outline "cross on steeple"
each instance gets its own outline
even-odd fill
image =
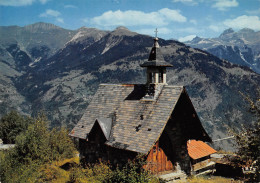
[[[158,32],[157,27],[155,31],[154,30],[155,34],[155,38],[157,38],[157,34]]]

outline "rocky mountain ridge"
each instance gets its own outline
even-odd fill
[[[192,47],[201,49],[206,51],[220,58],[225,59],[233,63],[241,65],[250,67],[254,72],[260,73],[260,31],[256,32],[254,30],[246,28],[240,30],[236,32],[233,29],[229,28],[222,33],[219,37],[215,38],[202,38],[196,37],[192,40],[184,43]]]
[[[145,70],[138,66],[148,59],[149,52],[153,44],[153,39],[148,36],[142,35],[132,32],[125,28],[120,27],[112,31],[102,31],[95,29],[81,28],[63,42],[64,46],[59,49],[52,55],[46,57],[32,66],[29,66],[33,59],[30,54],[28,54],[17,46],[12,49],[0,42],[0,85],[1,115],[12,109],[17,109],[22,112],[34,114],[42,110],[49,116],[51,127],[58,126],[64,126],[73,127],[79,120],[100,83],[145,83]],[[173,85],[185,85],[187,90],[204,126],[211,137],[215,139],[227,136],[226,131],[228,126],[234,128],[238,128],[243,124],[251,123],[254,119],[247,110],[247,105],[238,91],[255,98],[260,82],[260,75],[245,67],[242,67],[220,59],[204,51],[189,47],[182,43],[176,41],[159,39],[159,43],[165,60],[175,66],[167,71],[167,76],[168,84]],[[226,141],[219,145],[228,149],[231,145]],[[21,44],[16,39],[17,45]]]

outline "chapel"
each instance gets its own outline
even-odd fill
[[[217,152],[204,142],[211,142],[211,139],[204,129],[184,86],[167,85],[167,81],[166,68],[174,66],[165,61],[161,52],[157,37],[155,37],[148,60],[139,66],[146,68],[146,83],[142,84],[100,84],[99,88],[84,113],[82,117],[70,133],[70,136],[78,140],[81,163],[94,163],[100,161],[107,161],[113,165],[121,167],[129,160],[133,159],[139,154],[143,154],[146,158],[147,164],[143,167],[155,174],[167,171],[182,171],[188,174],[194,174],[200,169],[207,167],[207,163],[202,166],[196,164],[196,171],[193,165],[201,161],[205,161],[209,162],[210,154]]]

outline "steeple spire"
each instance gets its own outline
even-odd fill
[[[159,61],[157,62],[161,61],[160,62],[164,61],[164,59],[161,53],[160,48],[158,41],[158,39],[156,36],[154,39],[154,43],[149,56],[148,61]]]

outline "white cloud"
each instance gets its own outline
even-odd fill
[[[25,6],[30,5],[36,0],[0,0],[0,5],[5,6]]]
[[[57,21],[61,23],[65,23],[64,22],[63,18],[56,18],[56,22]]]
[[[195,35],[188,35],[190,36],[180,37],[178,40],[181,42],[189,41],[196,37],[196,35]]]
[[[237,29],[248,28],[256,30],[260,30],[260,20],[258,16],[252,16],[242,15],[244,16],[240,16],[234,19],[228,19],[224,21],[224,25],[228,26],[229,27],[233,27],[231,28]]]
[[[166,21],[181,22],[186,22],[187,18],[182,15],[181,15],[179,10],[173,10],[166,8],[162,9],[158,11],[159,12],[159,16],[164,16],[164,17]]]
[[[173,0],[171,1],[175,3],[180,2],[184,4],[191,5],[196,5],[199,3],[195,1],[197,0]]]
[[[147,14],[143,12],[130,10],[128,11],[123,12],[119,10],[115,11],[108,11],[104,13],[100,16],[95,17],[91,19],[91,23],[94,24],[101,26],[114,26],[121,25],[125,26],[142,25],[147,25],[154,24],[158,26],[159,25],[165,25],[165,24],[161,18],[162,17],[157,17],[156,13],[151,13]]]
[[[41,2],[39,3],[44,4],[48,2],[49,1],[51,0],[0,0],[0,6],[26,6],[31,5],[35,2]]]
[[[233,7],[237,7],[239,3],[238,4],[237,0],[214,0],[216,1],[214,5],[213,3],[213,6],[211,7],[216,8],[219,10],[224,11],[228,9],[229,8]]]
[[[45,12],[39,15],[41,17],[57,17],[61,15],[62,14],[58,11],[50,9],[47,9]]]
[[[188,20],[177,10],[173,10],[166,8],[165,8],[156,12],[144,13],[146,12],[132,10],[124,11],[119,10],[115,11],[109,11],[105,12],[100,16],[95,17],[89,20],[90,22],[96,26],[106,27],[113,26],[120,26],[118,25],[126,26],[130,26],[149,25],[156,26],[158,27],[167,25],[171,22],[185,22]]]
[[[77,6],[71,5],[65,5],[64,8],[77,8]]]
[[[50,9],[47,9],[45,12],[40,14],[39,17],[42,17],[55,18],[56,21],[60,23],[64,23],[64,19],[60,17],[61,15],[62,14],[58,11]]]

